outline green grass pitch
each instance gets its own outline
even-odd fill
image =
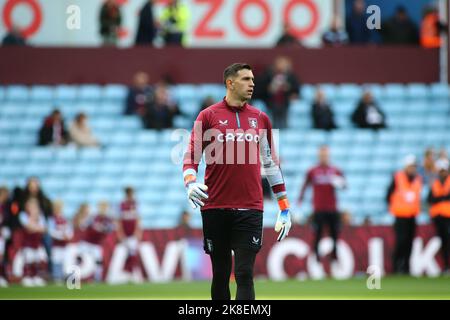
[[[366,278],[354,278],[347,280],[307,280],[303,281],[293,280],[278,282],[258,279],[255,283],[256,299],[267,300],[279,299],[283,300],[292,299],[296,300],[301,299],[446,299],[450,299],[450,276],[434,278],[393,277],[391,276],[381,279],[381,289],[368,290],[366,284]],[[0,290],[0,299],[155,299],[164,300],[175,299],[180,300],[203,299],[209,299],[209,293],[210,283],[198,282],[147,283],[138,285],[131,285],[82,284],[80,290],[70,290],[62,285],[50,285],[38,288],[25,288],[19,285],[12,285],[8,288]],[[232,297],[234,297],[236,286],[232,281],[231,286]]]

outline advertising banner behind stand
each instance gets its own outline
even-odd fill
[[[289,24],[294,34],[301,38],[303,44],[314,47],[319,45],[321,35],[329,26],[331,18],[333,1],[326,0],[179,0],[189,8],[190,15],[187,35],[189,47],[272,47],[282,33],[284,21]],[[101,46],[101,38],[99,34],[99,15],[103,0],[0,0],[0,38],[4,36],[7,30],[13,25],[17,25],[24,30],[30,44],[40,46]],[[134,44],[140,9],[147,0],[117,0],[121,7],[122,23],[119,46],[129,46]],[[168,0],[155,0],[154,14],[156,21]]]

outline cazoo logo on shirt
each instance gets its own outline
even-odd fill
[[[230,142],[228,141],[237,142],[251,142],[258,143],[259,141],[259,135],[254,134],[250,133],[240,132],[233,133],[235,132],[228,132],[225,134],[221,133],[217,135],[217,141],[220,142]]]
[[[224,132],[216,128],[203,130],[201,121],[195,121],[193,129],[191,133],[183,129],[178,129],[173,132],[172,136],[172,140],[182,138],[183,141],[175,146],[172,151],[172,161],[177,164],[180,163],[180,155],[183,154],[183,164],[198,164],[203,160],[207,164],[259,164],[260,157],[267,158],[273,158],[277,163],[276,156],[277,152],[273,153],[272,147],[278,148],[278,141],[279,133],[277,129],[269,131],[266,129],[228,129]]]

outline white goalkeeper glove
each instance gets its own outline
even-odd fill
[[[275,226],[275,231],[280,233],[279,234],[277,238],[277,241],[280,241],[284,239],[288,234],[292,224],[291,222],[291,218],[289,209],[287,208],[288,209],[278,211],[277,220]]]
[[[344,189],[346,185],[345,179],[342,177],[338,175],[333,175],[331,178],[331,184],[337,189]]]
[[[204,206],[204,204],[203,200],[208,199],[208,196],[206,192],[209,188],[205,185],[200,183],[195,182],[191,182],[186,185],[188,200],[188,201],[193,209],[195,209],[199,206],[200,207]]]

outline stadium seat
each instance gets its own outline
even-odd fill
[[[49,86],[36,85],[31,87],[29,95],[30,99],[30,100],[51,103],[54,98],[54,92],[53,87]]]
[[[77,89],[75,86],[65,85],[58,85],[60,86],[56,86],[55,90],[54,90],[55,104],[65,103],[71,101],[75,101],[77,97]]]
[[[450,89],[448,84],[439,83],[435,83],[431,85],[430,86],[430,98],[434,100],[440,100],[445,99],[443,100],[448,100],[450,95]]]
[[[401,84],[389,83],[391,84],[386,84],[384,88],[384,98],[390,100],[402,100],[407,96],[406,94],[407,92],[405,86]]]
[[[104,86],[102,94],[102,100],[104,101],[113,102],[117,102],[124,103],[122,102],[126,99],[128,92],[128,88],[124,85],[114,84],[110,84]]]
[[[422,100],[426,100],[429,96],[429,89],[427,85],[419,83],[412,83],[406,86],[406,92],[407,98],[408,98],[413,101]]]
[[[345,100],[354,103],[361,98],[362,94],[362,90],[360,86],[353,84],[347,83],[349,84],[341,84],[341,85],[337,87],[337,97],[341,100]]]
[[[78,88],[78,98],[82,101],[80,102],[93,101],[99,101],[102,97],[102,89],[103,88],[98,85],[90,84],[92,85],[80,85]]]
[[[301,86],[300,93],[300,99],[309,103],[314,100],[315,94],[316,94],[316,90],[315,86],[308,84],[304,84]]]
[[[21,102],[28,101],[29,99],[29,88],[23,85],[11,85],[6,87],[5,92],[5,97],[7,101],[14,102]]]

